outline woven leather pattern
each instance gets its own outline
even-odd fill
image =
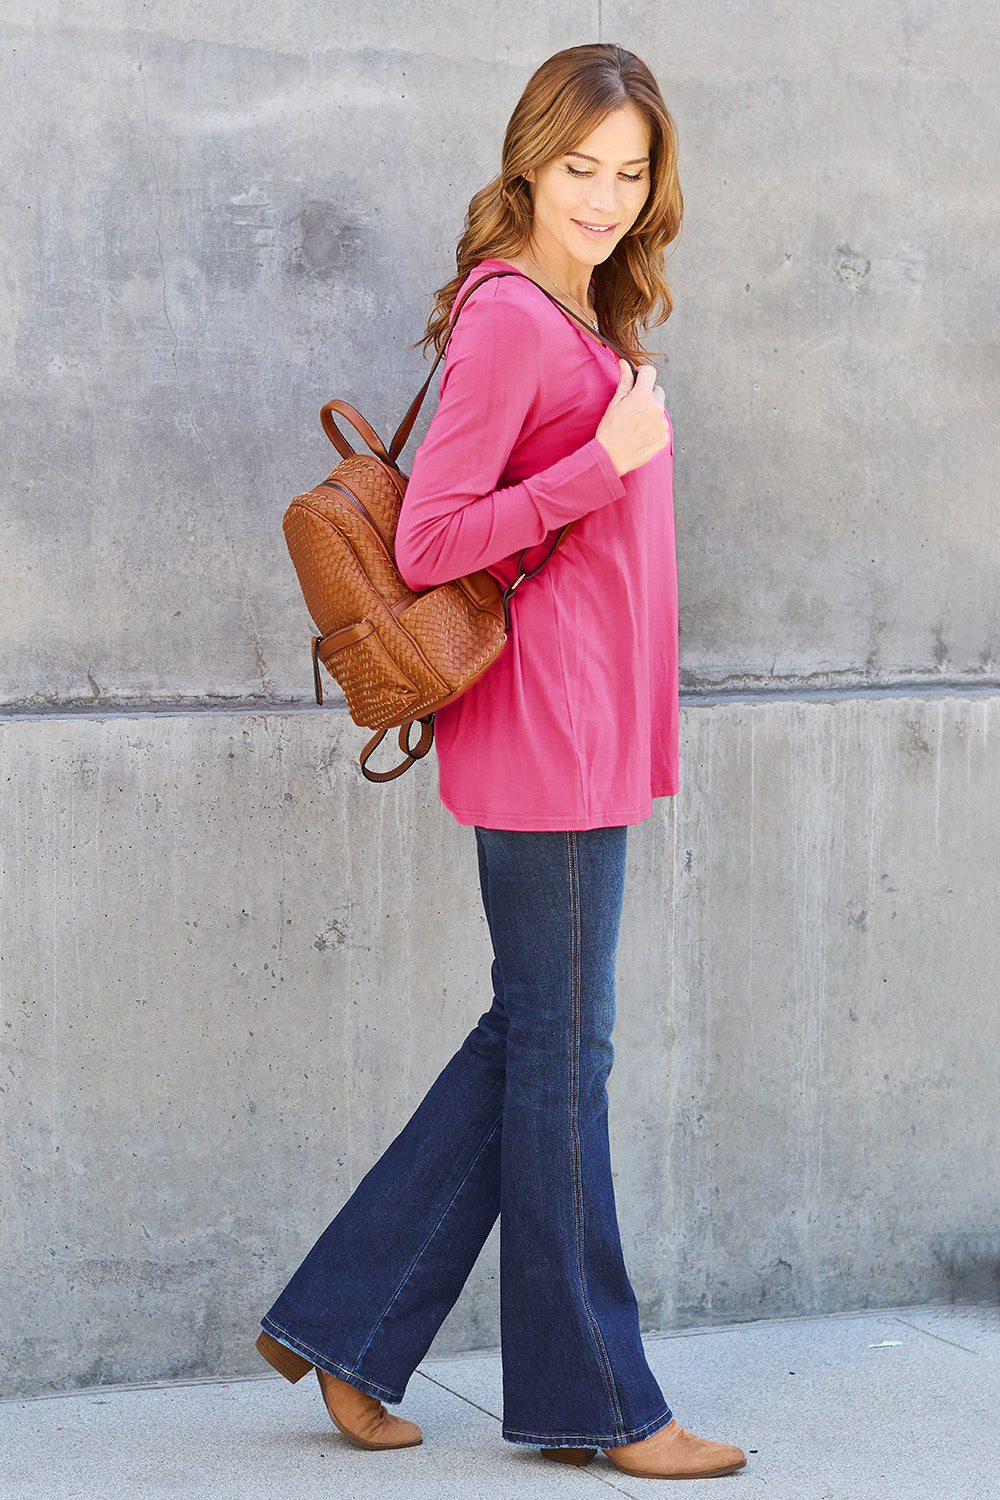
[[[496,653],[496,637],[493,618],[476,609],[465,593],[454,585],[446,585],[447,593],[443,599],[438,599],[439,589],[420,595],[400,614],[399,623],[421,643],[424,654],[430,658],[452,693],[465,686],[492,662]]]
[[[335,473],[337,481],[356,495],[369,513],[387,547],[392,551],[402,498],[405,488],[405,480],[401,473],[395,472],[379,460],[363,455],[358,455],[339,464]]]
[[[325,483],[293,500],[284,517],[285,538],[310,613],[320,633],[319,657],[344,690],[349,712],[357,724],[374,729],[388,728],[422,717],[456,697],[492,663],[506,641],[500,587],[489,574],[476,574],[470,591],[459,580],[416,595],[408,589],[397,570],[391,552],[406,478],[374,456],[357,455],[338,464]],[[363,621],[371,622],[371,632],[354,632],[347,645],[329,637]]]
[[[343,688],[349,712],[356,722],[374,728],[387,726],[374,723],[373,712],[379,717],[401,715],[405,720],[414,716],[409,710],[418,701],[419,693],[415,686],[405,680],[373,629],[365,638],[330,653],[323,662]]]

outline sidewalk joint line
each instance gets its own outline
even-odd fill
[[[454,1395],[462,1401],[489,1416],[497,1422],[502,1423],[502,1417],[482,1406],[443,1382],[428,1374],[422,1367],[418,1367],[416,1373],[447,1392]]]
[[[969,1353],[975,1356],[979,1356],[980,1351],[974,1350],[917,1325],[909,1322],[903,1318],[899,1317],[895,1320],[903,1325],[948,1345]]]

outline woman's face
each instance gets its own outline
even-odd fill
[[[524,174],[532,189],[533,213],[531,248],[546,266],[559,267],[568,276],[602,263],[639,217],[650,190],[650,130],[645,116],[631,103],[611,112],[586,139],[572,150]]]

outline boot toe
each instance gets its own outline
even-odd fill
[[[687,1478],[715,1477],[733,1473],[746,1465],[744,1452],[734,1445],[704,1439],[686,1431],[673,1419],[667,1426],[651,1436],[636,1443],[605,1450],[607,1456],[621,1471],[634,1477]]]

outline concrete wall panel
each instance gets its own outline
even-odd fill
[[[364,785],[351,763],[361,735],[337,713],[44,718],[0,725],[5,785],[0,843],[0,986],[7,1072],[3,1095],[2,1216],[6,1393],[101,1382],[253,1369],[252,1324],[291,1268],[398,1127],[487,1001],[488,944],[477,899],[472,839],[439,808],[427,768],[389,789]],[[992,799],[1000,740],[993,699],[881,699],[822,704],[734,704],[685,712],[685,794],[632,834],[612,1097],[617,1186],[630,1265],[647,1327],[995,1293],[996,1151],[994,970],[997,892],[987,872],[999,832]],[[479,1347],[497,1340],[495,1247],[490,1247],[438,1347]]]
[[[388,430],[422,376],[413,350],[431,290],[446,277],[468,195],[495,171],[503,123],[532,66],[551,49],[600,34],[634,45],[656,68],[680,125],[688,223],[671,265],[678,311],[661,338],[675,424],[687,683],[997,681],[998,650],[994,194],[998,140],[993,31],[980,7],[952,0],[931,14],[914,0],[874,17],[864,5],[699,5],[571,4],[488,13],[468,4],[355,7],[173,6],[158,16],[126,0],[77,6],[20,0],[0,31],[10,129],[4,134],[0,367],[7,609],[0,645],[0,702],[308,697],[304,619],[277,524],[288,497],[326,473],[332,453],[314,420],[324,398],[343,393]]]
[[[677,1060],[670,1139],[680,1232],[666,1319],[682,1321],[835,1307],[1000,1293],[995,1174],[987,1166],[998,1148],[994,1054],[1000,1035],[995,999],[999,817],[989,790],[996,762],[997,708],[993,699],[888,699],[692,710],[686,716],[687,779],[678,822],[675,873]]]

